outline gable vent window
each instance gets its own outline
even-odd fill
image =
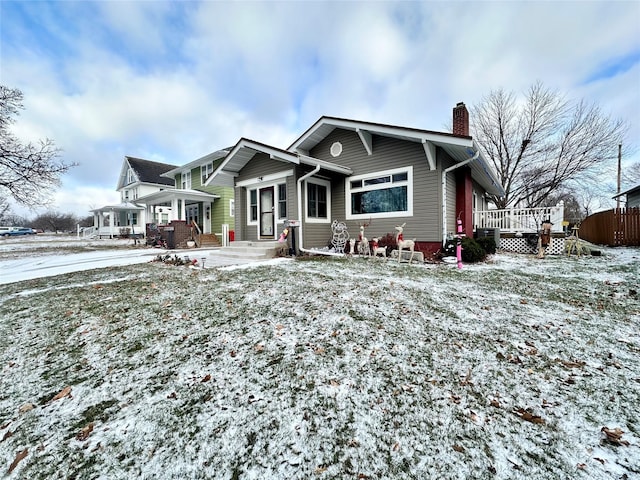
[[[387,218],[409,216],[413,216],[413,191],[412,166],[401,169],[384,171],[351,177],[346,183],[346,198],[350,200],[347,206],[346,219],[379,218]]]
[[[337,157],[341,154],[343,150],[343,145],[339,142],[335,142],[331,145],[330,152],[333,157]]]

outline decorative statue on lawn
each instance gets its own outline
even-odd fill
[[[372,239],[372,253],[375,258],[379,255],[380,255],[386,258],[387,256],[386,249],[388,248],[385,246],[379,246],[379,240],[377,237]]]
[[[358,238],[359,242],[358,247],[359,253],[362,255],[371,256],[371,252],[369,243],[364,233],[364,229],[370,225],[370,221],[369,223],[360,224],[360,230]]]
[[[415,244],[415,239],[411,240],[404,240],[403,235],[403,229],[406,224],[406,222],[401,225],[394,226],[397,231],[395,238],[398,249],[398,262],[400,263],[402,256],[402,250],[406,248],[411,252],[409,263],[413,260]]]
[[[349,237],[349,234],[345,223],[334,220],[331,226],[332,232],[333,233],[331,242],[336,252],[340,253],[344,253],[344,249],[346,244]]]

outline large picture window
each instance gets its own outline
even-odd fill
[[[346,182],[346,198],[349,199],[346,215],[347,219],[400,217],[413,215],[413,190],[412,167],[407,167],[402,169],[391,170],[356,176],[348,178]]]
[[[327,181],[316,179],[307,181],[306,191],[307,193],[307,221],[312,222],[324,223],[329,222],[331,214],[330,209],[330,183]]]

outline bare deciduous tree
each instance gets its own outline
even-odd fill
[[[626,183],[631,187],[637,185],[635,184],[640,184],[640,162],[636,162],[627,168],[623,170],[622,174],[623,180]]]
[[[522,103],[512,94],[500,89],[493,91],[472,109],[471,125],[473,136],[496,171],[505,189],[506,196],[492,199],[499,209],[517,205],[532,207],[546,204],[551,194],[563,187],[571,188],[571,183],[578,180],[583,183],[593,181],[604,167],[617,157],[617,149],[626,133],[627,125],[604,114],[597,105],[581,101],[574,103],[567,100],[559,93],[548,89],[540,81],[529,88]]]
[[[60,178],[72,165],[59,160],[60,151],[51,139],[40,140],[37,144],[29,143],[24,143],[14,136],[9,127],[15,122],[14,116],[18,115],[23,106],[23,95],[21,91],[0,85],[0,191],[3,195],[12,197],[17,203],[31,207],[49,204],[51,198],[52,188],[60,185]]]

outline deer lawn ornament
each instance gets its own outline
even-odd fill
[[[368,240],[364,234],[364,229],[370,225],[370,221],[369,223],[359,224],[360,228],[360,232],[358,238],[359,242],[358,249],[361,255],[371,256],[371,252]]]
[[[379,255],[381,255],[386,258],[387,256],[387,252],[386,254],[387,247],[385,246],[379,246],[379,239],[377,238],[373,238],[372,241],[372,248],[373,256],[376,257]]]
[[[402,256],[402,250],[406,248],[412,253],[409,259],[409,264],[413,260],[415,244],[415,239],[411,240],[403,240],[403,229],[406,224],[406,222],[401,225],[394,226],[397,231],[395,239],[398,247],[398,262],[400,263]]]
[[[351,238],[350,240],[349,238],[349,249],[348,254],[351,255],[355,254],[355,244],[356,240],[355,238]]]

